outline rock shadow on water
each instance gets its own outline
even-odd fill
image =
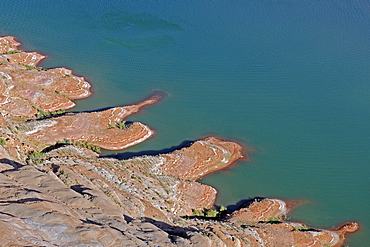
[[[120,160],[129,159],[140,156],[153,156],[162,154],[166,154],[171,153],[177,150],[191,146],[191,145],[195,142],[190,140],[186,140],[181,143],[181,144],[167,148],[159,150],[148,150],[136,152],[128,152],[120,153],[104,156],[101,157],[112,158],[114,158]]]

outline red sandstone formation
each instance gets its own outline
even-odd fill
[[[66,110],[76,106],[71,100],[86,98],[91,94],[90,89],[90,84],[81,77],[73,76],[71,70],[64,68],[59,68],[46,70],[36,67],[37,65],[45,56],[35,53],[29,53],[17,50],[20,43],[15,41],[13,37],[0,37],[0,113],[22,116],[31,117],[41,111],[46,112],[52,112],[60,110]]]
[[[14,37],[10,36],[6,36],[4,37],[0,37],[0,52],[1,54],[14,51],[18,51],[18,49],[17,47],[21,45],[20,43],[16,41]]]
[[[104,149],[109,150],[121,150],[142,142],[151,137],[155,133],[149,127],[141,123],[137,122],[130,124],[121,123],[124,119],[140,110],[144,106],[156,103],[161,98],[155,95],[146,100],[137,104],[121,107],[117,107],[102,111],[87,113],[68,114],[63,116],[53,118],[29,122],[23,125],[25,138],[29,138],[39,146],[52,145],[64,140],[85,141]]]
[[[276,224],[266,223],[260,223],[248,226],[249,225],[242,225],[245,229],[244,234],[236,234],[239,239],[243,238],[246,234],[250,244],[249,246],[254,246],[258,247],[263,246],[290,246],[305,247],[309,246],[316,247],[328,246],[341,247],[344,241],[344,236],[340,230],[334,230],[312,229],[308,228],[304,225],[299,223],[284,222]],[[356,223],[347,223],[347,225],[352,225]],[[359,229],[355,225],[353,229]]]
[[[265,199],[261,200],[256,200],[247,207],[243,207],[230,215],[230,222],[237,222],[250,223],[262,221],[268,221],[271,219],[275,219],[282,220],[284,216],[286,216],[289,210],[285,202],[281,200],[275,199]]]
[[[172,207],[174,212],[175,212],[179,215],[191,215],[193,210],[202,210],[205,208],[209,209],[213,207],[216,201],[216,197],[217,193],[216,189],[210,186],[203,184],[197,182],[184,180],[180,180],[177,184],[175,188],[177,193],[175,198],[173,198],[173,202],[174,202]]]
[[[0,114],[0,126],[1,128],[5,128],[7,124],[6,121],[6,120],[3,115]]]
[[[160,169],[162,174],[171,175],[183,179],[196,180],[201,178],[210,173],[227,168],[237,160],[243,158],[242,147],[235,142],[223,141],[213,137],[210,137],[200,140],[194,143],[189,147],[184,148],[175,151],[169,154],[160,155],[166,159],[158,168]]]
[[[282,246],[286,243],[294,243],[294,246],[314,246],[318,247],[327,245],[339,247],[343,244],[346,234],[357,231],[359,227],[358,223],[354,222],[348,222],[336,230],[312,229],[301,223],[295,222],[286,222],[283,220],[287,214],[289,210],[286,202],[276,199],[266,199],[259,200],[261,199],[256,200],[244,207],[237,210],[228,216],[228,221],[236,225],[243,226],[247,228],[253,229],[255,242],[265,243],[265,246]],[[254,246],[260,246],[258,243]],[[255,227],[257,223],[258,227]],[[281,241],[278,240],[280,237]]]
[[[19,43],[12,37],[2,37],[0,41],[1,48],[0,61],[0,112],[6,114],[31,117],[39,113],[70,109],[76,105],[71,100],[86,98],[91,94],[89,83],[81,77],[73,76],[72,71],[65,68],[60,68],[45,70],[35,67],[45,56],[35,53],[29,53],[18,50]],[[135,105],[113,108],[105,111],[70,115],[30,123],[25,126],[25,138],[30,138],[38,146],[52,145],[65,139],[89,142],[93,145],[110,150],[120,150],[139,143],[147,139],[153,135],[153,131],[148,127],[140,123],[134,123],[128,126],[122,126],[121,121],[130,115],[136,113],[144,106],[155,103],[160,99],[160,95],[154,95],[148,99]]]
[[[169,206],[179,215],[188,215],[192,213],[192,210],[201,210],[205,208],[212,208],[215,202],[217,192],[213,187],[194,182],[194,180],[200,179],[206,175],[219,170],[227,168],[237,160],[243,158],[242,147],[238,144],[234,142],[224,141],[211,136],[195,142],[189,146],[180,149],[168,154],[162,154],[155,158],[160,160],[154,164],[151,170],[154,174],[172,176],[181,180],[174,188],[177,192],[176,198],[173,198],[173,205]],[[150,160],[150,157],[145,158]]]

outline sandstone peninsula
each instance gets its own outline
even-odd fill
[[[161,97],[156,94],[137,104],[93,112],[69,113],[63,111],[74,107],[73,100],[87,97],[91,94],[90,85],[84,78],[73,75],[67,68],[44,69],[36,66],[46,56],[18,50],[19,43],[12,37],[0,37],[0,232],[1,246],[318,246],[342,246],[347,233],[355,232],[359,227],[356,222],[348,222],[333,230],[311,228],[302,223],[286,221],[290,208],[283,200],[264,198],[247,199],[236,211],[215,210],[214,205],[217,193],[215,189],[196,180],[218,170],[227,168],[237,160],[245,157],[239,144],[210,137],[195,141],[191,144],[178,150],[166,154],[138,156],[122,160],[98,156],[95,147],[111,150],[121,150],[150,138],[155,133],[149,127],[137,122],[125,122],[126,117],[139,111],[142,107],[156,103]]]

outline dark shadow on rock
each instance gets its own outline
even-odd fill
[[[17,218],[17,216],[15,216],[15,215],[3,212],[0,212],[0,216],[1,214],[4,215],[11,217]]]
[[[105,107],[103,108],[95,109],[95,110],[77,111],[70,111],[60,114],[51,115],[47,116],[30,119],[26,120],[26,123],[33,122],[41,120],[49,119],[53,118],[57,118],[63,116],[72,116],[81,113],[90,113],[103,111],[108,110],[115,107]]]
[[[63,147],[71,144],[59,143],[58,143],[53,145],[52,145],[45,148],[40,152],[45,153],[46,153],[58,148]]]
[[[36,198],[26,198],[24,199],[16,200],[12,200],[0,201],[0,203],[19,204],[21,204],[29,202],[50,202],[52,201]]]
[[[60,168],[60,166],[53,164],[50,166],[52,167],[52,171],[53,173],[57,173]]]
[[[127,223],[129,223],[134,220],[134,219],[129,216],[125,215],[123,215],[124,219]]]
[[[145,222],[153,224],[153,225],[169,234],[169,239],[170,237],[171,242],[175,243],[175,236],[180,237],[185,239],[189,239],[191,237],[187,234],[190,232],[198,232],[201,230],[194,228],[196,227],[182,227],[171,225],[167,223],[161,221],[155,220],[151,218],[145,217],[142,218],[142,222]]]
[[[308,231],[317,232],[322,232],[322,230],[318,229],[311,228],[297,227],[295,229],[294,227],[292,231],[299,231],[304,232]]]
[[[92,224],[100,226],[104,225],[103,224],[96,221],[95,221],[88,219],[84,219],[86,220],[81,220],[82,222],[88,224]]]
[[[26,120],[26,124],[27,123],[38,121],[54,118],[60,117],[66,115],[70,114],[68,112],[64,112],[64,113],[57,114],[53,114],[45,116],[35,118]],[[74,113],[73,114],[74,116]]]
[[[24,166],[24,165],[21,164],[15,161],[4,158],[2,159],[0,159],[0,163],[2,163],[10,165],[15,169],[18,169]]]
[[[113,158],[121,160],[126,159],[128,159],[140,156],[144,156],[148,155],[149,156],[153,156],[161,154],[165,154],[170,153],[183,148],[191,146],[194,142],[194,141],[193,141],[188,140],[184,141],[179,145],[174,146],[160,150],[151,150],[136,152],[127,152],[110,155],[104,156],[100,156],[102,157]]]
[[[25,191],[30,192],[43,193],[40,191],[26,188],[23,188]]]
[[[70,187],[70,188],[78,193],[82,194],[80,195],[86,195],[84,194],[92,196],[91,194],[86,192],[87,191],[92,189],[85,187],[82,185],[74,185]]]
[[[92,189],[85,187],[82,185],[75,185],[70,187],[70,188],[76,192],[82,195],[85,199],[90,200],[92,200],[97,197],[92,194],[85,191],[91,190],[92,190]]]
[[[265,197],[256,197],[252,198],[246,199],[241,200],[235,204],[227,206],[227,213],[231,213],[242,208],[246,208],[254,202],[257,201],[261,201],[265,199]]]

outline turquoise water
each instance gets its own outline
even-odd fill
[[[306,204],[296,209],[291,216],[292,220],[303,221],[314,227],[331,227],[352,219],[362,224],[362,230],[348,239],[348,246],[366,246],[370,240],[370,167],[370,80],[370,1],[309,0],[191,1],[27,1],[13,0],[0,3],[0,35],[14,35],[22,42],[24,50],[36,50],[50,57],[40,64],[45,67],[67,66],[77,74],[86,76],[93,86],[94,95],[89,99],[78,101],[76,110],[91,110],[138,102],[155,90],[165,91],[168,95],[160,104],[145,109],[142,114],[129,118],[147,124],[156,130],[157,135],[147,142],[127,150],[127,152],[157,151],[181,144],[185,140],[194,140],[210,135],[216,135],[226,139],[237,140],[253,148],[252,163],[239,162],[235,167],[206,177],[202,181],[219,189],[218,205],[232,205],[243,199],[258,196],[305,200]]]

